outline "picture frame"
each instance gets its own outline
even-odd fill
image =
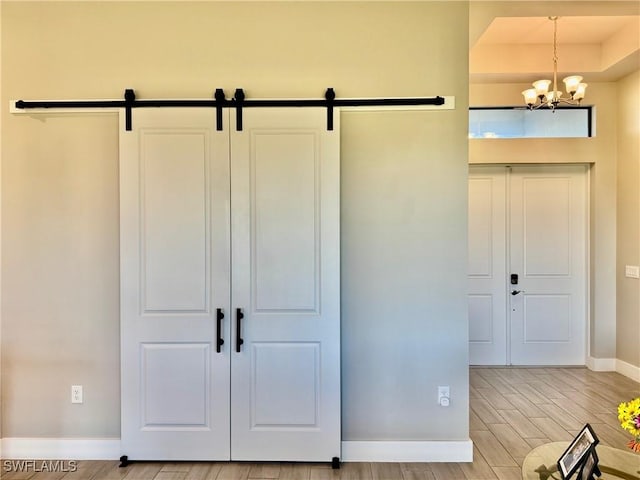
[[[585,458],[583,462],[578,476],[578,480],[594,480],[594,476],[598,478],[601,474],[598,464],[599,459],[596,452],[595,445],[589,449],[589,454]]]
[[[557,462],[558,470],[561,474],[563,480],[569,479],[584,463],[593,450],[595,453],[595,446],[599,441],[592,427],[587,423],[565,450]]]

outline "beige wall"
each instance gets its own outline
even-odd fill
[[[342,143],[343,277],[343,423],[345,440],[406,439],[468,439],[468,379],[466,297],[466,215],[468,6],[466,2],[285,2],[181,3],[159,2],[2,2],[2,106],[16,98],[120,98],[127,87],[135,88],[139,98],[210,97],[214,89],[243,87],[249,97],[320,97],[329,85],[342,97],[455,95],[457,110],[441,112],[344,113]],[[118,124],[112,116],[15,116],[2,107],[2,421],[4,437],[119,437]],[[438,385],[451,384],[452,406],[445,412],[432,401]],[[71,406],[68,392],[71,384],[85,385],[85,404]],[[371,296],[381,285],[392,284],[384,296]],[[384,278],[374,261],[384,262]],[[384,205],[379,213],[370,205]]]
[[[617,358],[636,367],[640,367],[640,280],[625,277],[625,265],[640,265],[640,72],[636,71],[618,82],[618,107],[617,130],[618,135],[617,218]]]
[[[615,83],[590,83],[586,103],[595,106],[596,137],[590,138],[552,139],[469,139],[469,163],[496,163],[500,164],[535,163],[591,163],[590,182],[590,261],[591,275],[590,279],[591,295],[590,356],[594,358],[611,359],[616,357],[616,315],[615,286],[616,244],[616,163],[617,137],[615,128],[617,117],[617,87]],[[525,87],[520,84],[472,84],[470,88],[470,106],[507,106],[518,105],[522,98],[521,92]]]

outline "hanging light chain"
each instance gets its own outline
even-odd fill
[[[553,21],[554,28],[553,43],[553,63],[554,67],[553,76],[553,92],[554,100],[556,100],[557,105],[557,99],[555,98],[557,94],[557,65],[558,61],[557,48],[557,22],[558,16],[550,16],[549,19]]]

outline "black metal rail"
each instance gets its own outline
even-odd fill
[[[124,100],[113,100],[45,101],[29,101],[19,100],[15,102],[15,107],[19,109],[82,108],[125,108],[126,127],[127,132],[132,129],[132,110],[136,108],[153,107],[157,108],[168,107],[205,107],[216,108],[216,127],[220,132],[223,128],[222,115],[222,108],[236,108],[236,129],[242,132],[242,112],[244,108],[267,107],[327,107],[327,130],[333,130],[333,107],[409,106],[430,105],[444,105],[445,99],[439,96],[433,97],[399,98],[367,99],[336,99],[333,88],[327,88],[324,99],[246,99],[243,89],[235,89],[234,98],[227,99],[223,89],[216,89],[213,99],[173,100],[144,100],[136,99],[134,90],[130,89],[125,90]]]

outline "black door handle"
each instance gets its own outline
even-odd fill
[[[244,342],[241,336],[241,321],[244,317],[244,315],[241,308],[237,308],[236,311],[236,352],[241,352],[241,346]]]
[[[512,290],[511,293],[512,296],[514,296],[524,292],[525,291],[517,290]]]
[[[216,349],[217,353],[221,353],[221,347],[224,343],[224,339],[222,337],[221,327],[221,323],[224,318],[224,314],[222,309],[218,308],[216,311],[216,320],[217,324],[216,331]]]

